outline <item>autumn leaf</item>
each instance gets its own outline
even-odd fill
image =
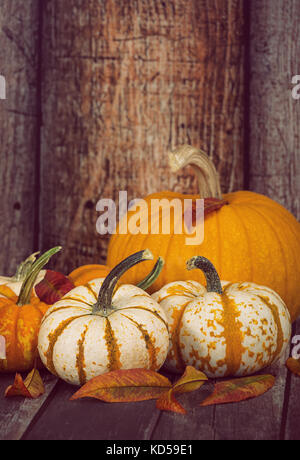
[[[291,372],[295,375],[300,377],[300,360],[298,359],[293,358],[289,358],[286,362],[286,366],[290,372]]]
[[[177,382],[173,385],[171,389],[160,396],[156,402],[156,407],[161,410],[172,411],[178,413],[186,414],[186,411],[180,403],[176,399],[174,393],[180,394],[194,391],[200,388],[208,379],[206,375],[200,371],[191,366],[187,366],[185,372]]]
[[[184,373],[177,382],[173,385],[172,390],[180,394],[194,391],[200,388],[209,378],[202,372],[196,369],[192,366],[187,366]]]
[[[170,411],[173,412],[182,414],[186,414],[187,412],[185,408],[176,400],[173,390],[171,389],[163,394],[157,399],[156,404],[156,408],[160,410]]]
[[[165,377],[151,370],[141,369],[130,369],[128,370],[118,370],[97,376],[90,380],[75,393],[70,399],[74,400],[87,397],[95,398],[107,402],[131,402],[155,399],[159,397],[167,389],[171,387],[171,382]]]
[[[45,390],[44,385],[39,372],[37,369],[33,369],[28,375],[24,382],[20,374],[16,373],[14,384],[8,387],[5,392],[5,397],[23,396],[23,397],[32,399],[36,399],[43,394]]]
[[[200,404],[204,406],[237,402],[257,397],[261,395],[273,387],[275,381],[275,377],[271,375],[257,375],[248,377],[240,378],[219,382],[215,384],[213,393]]]
[[[53,305],[54,303],[58,301],[66,294],[75,287],[73,283],[69,278],[62,274],[51,270],[47,270],[44,279],[34,287],[37,295],[41,301],[49,305]]]

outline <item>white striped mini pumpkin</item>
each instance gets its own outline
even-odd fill
[[[49,309],[42,322],[39,334],[38,347],[41,359],[49,371],[71,384],[81,385],[95,376],[118,369],[143,368],[157,370],[161,367],[165,360],[168,351],[169,339],[166,317],[163,311],[157,302],[141,288],[131,285],[122,285],[116,288],[116,284],[121,275],[132,266],[139,262],[153,258],[152,254],[146,250],[133,255],[115,267],[107,277],[91,281],[83,286],[76,287]]]
[[[237,283],[220,282],[217,272],[211,263],[203,257],[194,257],[187,262],[187,269],[198,268],[202,269],[206,277],[207,283],[206,288],[194,281],[182,281],[169,283],[160,290],[152,295],[165,311],[168,321],[170,336],[170,347],[165,367],[174,372],[182,372],[186,365],[191,365],[204,372],[210,377],[243,376],[254,373],[276,361],[284,352],[289,342],[291,334],[291,324],[289,311],[279,295],[269,288],[257,285],[249,282]]]

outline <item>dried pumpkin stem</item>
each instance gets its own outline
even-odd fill
[[[195,256],[190,259],[186,262],[186,266],[188,270],[197,268],[202,270],[205,276],[207,284],[207,292],[214,292],[219,294],[223,293],[221,282],[218,274],[215,268],[211,262],[207,258],[200,256]]]
[[[215,198],[222,199],[222,195],[221,190],[219,177],[215,167],[212,161],[205,152],[189,145],[181,145],[169,154],[169,164],[173,172],[176,172],[186,166],[191,165],[197,174],[200,198]]]
[[[30,301],[34,284],[41,270],[48,262],[53,255],[59,252],[62,248],[58,246],[51,249],[46,252],[41,256],[32,264],[30,269],[27,274],[23,282],[17,304],[19,306],[27,305]]]
[[[112,299],[116,285],[122,275],[132,267],[137,264],[144,261],[154,259],[152,254],[147,248],[146,250],[138,252],[130,256],[121,262],[115,267],[111,271],[107,276],[104,281],[102,285],[99,293],[98,300],[93,307],[93,314],[102,313],[105,317],[108,313],[108,311],[112,309]]]
[[[146,278],[137,284],[137,288],[138,287],[144,290],[148,289],[156,280],[160,274],[164,265],[164,261],[163,258],[159,257],[153,269]]]
[[[40,252],[35,252],[19,265],[14,276],[13,275],[12,281],[23,281],[26,277],[29,271],[36,260],[37,256]]]

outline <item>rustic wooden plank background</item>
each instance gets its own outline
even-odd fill
[[[224,190],[243,187],[243,56],[243,2],[234,0],[212,2],[208,0],[188,2],[184,0],[168,1],[153,0],[89,1],[68,0],[68,9],[63,1],[44,1],[43,54],[43,89],[42,98],[43,124],[41,162],[41,246],[48,247],[59,243],[67,248],[58,261],[59,268],[68,271],[77,263],[105,261],[108,238],[99,238],[96,232],[96,203],[102,197],[116,197],[119,190],[127,190],[129,199],[141,197],[156,190],[169,189],[196,190],[195,178],[189,171],[176,178],[168,168],[167,150],[179,143],[188,142],[202,147],[214,158],[221,174]]]
[[[249,126],[250,131],[249,142],[250,188],[271,197],[279,202],[300,218],[300,163],[299,159],[300,145],[300,102],[291,98],[292,76],[300,74],[300,2],[296,0],[251,0],[251,31],[249,45],[250,49],[249,56],[250,83],[249,92],[250,99]]]
[[[0,100],[0,194],[1,198],[0,217],[0,232],[2,249],[0,257],[0,267],[1,273],[13,274],[18,262],[31,254],[38,243],[36,239],[38,192],[36,188],[38,177],[37,165],[38,119],[37,99],[38,87],[37,73],[38,63],[38,51],[37,32],[39,27],[38,14],[38,2],[34,0],[28,0],[25,4],[22,0],[2,1],[0,3],[1,12],[0,17],[0,73],[5,76],[7,89],[7,100]]]
[[[100,197],[116,197],[119,190],[128,190],[129,199],[162,189],[197,191],[193,172],[188,168],[176,177],[168,170],[166,151],[180,143],[190,143],[207,151],[214,160],[221,177],[223,192],[245,187],[272,196],[300,218],[299,192],[300,102],[291,98],[291,76],[300,73],[300,0],[198,0],[188,2],[184,0],[119,0],[26,0],[0,0],[0,71],[7,79],[7,101],[0,101],[0,233],[3,250],[0,255],[0,273],[12,274],[18,262],[37,249],[46,249],[59,243],[65,247],[64,253],[53,262],[53,266],[67,272],[80,264],[105,260],[108,239],[96,234],[96,203]],[[81,420],[75,431],[72,422],[78,413],[88,413],[97,424],[100,409],[90,401],[67,401],[73,392],[71,387],[54,379],[47,382],[47,402],[44,397],[32,405],[17,400],[0,415],[1,427],[16,413],[20,414],[17,427],[10,422],[2,436],[28,439],[51,438],[58,414],[62,421],[61,437],[71,439],[84,433],[91,438],[118,439],[119,433],[114,420],[121,417],[126,427],[123,435],[131,440],[134,432],[137,439],[178,439],[185,434],[185,439],[275,438],[299,439],[300,405],[297,379],[288,375],[283,366],[278,371],[276,387],[258,400],[234,406],[201,409],[201,428],[199,432],[199,411],[188,395],[185,401],[191,413],[179,422],[176,414],[159,414],[150,402],[143,405],[144,419],[139,416],[138,405],[112,406],[100,406],[107,421],[100,433],[96,425],[92,429]],[[253,414],[255,424],[245,426],[249,413]],[[1,379],[1,395],[8,380]],[[124,422],[129,419],[134,421],[132,426]],[[294,332],[300,332],[299,323]]]

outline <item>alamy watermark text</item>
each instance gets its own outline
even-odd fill
[[[6,99],[6,81],[4,76],[2,75],[0,75],[0,99],[2,100]]]
[[[300,98],[300,75],[294,75],[292,79],[292,84],[295,85],[292,90],[292,98],[295,100],[299,100]]]

